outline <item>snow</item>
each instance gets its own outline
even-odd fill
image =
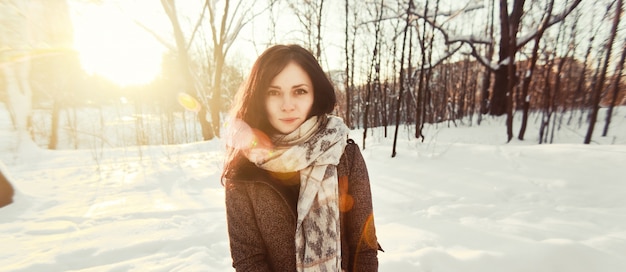
[[[480,126],[466,124],[448,128],[447,122],[426,127],[424,142],[412,139],[411,132],[402,127],[399,134],[398,155],[391,159],[392,137],[384,138],[381,128],[369,130],[363,155],[369,167],[378,239],[385,252],[379,254],[380,271],[452,272],[457,271],[520,271],[617,272],[626,270],[626,188],[623,169],[626,162],[626,109],[620,108],[616,114],[608,137],[596,137],[592,145],[582,145],[585,127],[564,127],[558,132],[553,145],[538,145],[536,125],[532,118],[526,141],[505,142],[506,136],[503,118],[486,117]],[[16,192],[14,203],[0,210],[0,265],[3,271],[232,271],[224,210],[224,190],[219,180],[223,156],[223,142],[219,140],[177,145],[51,151],[42,149],[14,149],[15,135],[4,107],[0,107],[0,158],[10,173]],[[350,132],[357,143],[362,144],[362,129]]]

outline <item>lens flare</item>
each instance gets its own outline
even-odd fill
[[[341,212],[346,212],[351,211],[354,205],[354,198],[349,194],[348,187],[348,177],[346,176],[341,176],[338,181],[339,183],[339,208]]]
[[[255,150],[255,152],[261,151],[267,156],[271,155],[271,151],[274,149],[270,138],[266,134],[259,130],[251,127],[245,122],[239,119],[235,119],[225,124],[225,134],[223,137],[226,141],[227,146],[236,149],[247,151]]]
[[[373,214],[370,214],[367,219],[363,228],[361,239],[362,242],[372,249],[378,249],[379,246],[376,239]]]
[[[184,93],[180,92],[182,93],[179,93],[177,99],[180,105],[184,107],[186,109],[197,113],[201,108],[200,104],[195,98],[188,94]]]

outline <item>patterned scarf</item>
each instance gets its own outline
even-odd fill
[[[341,263],[340,217],[338,203],[338,185],[337,166],[344,150],[349,129],[339,117],[331,116],[324,116],[320,118],[313,117],[303,123],[298,129],[287,135],[276,135],[272,136],[273,149],[265,152],[248,152],[248,159],[259,167],[269,171],[282,173],[299,171],[300,177],[300,192],[297,204],[297,220],[295,240],[296,250],[296,263],[298,271],[341,271]]]

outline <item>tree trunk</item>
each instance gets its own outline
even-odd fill
[[[352,129],[353,128],[350,117],[352,109],[351,108],[351,98],[352,100],[350,81],[350,58],[348,40],[349,42],[349,0],[345,0],[345,37],[344,44],[345,60],[346,64],[345,69],[345,81],[344,83],[345,87],[346,99],[346,103],[345,122],[348,127]]]
[[[224,57],[222,49],[223,45],[221,44],[214,48],[214,54],[215,68],[213,81],[210,112],[211,110],[211,123],[213,124],[212,129],[213,134],[217,136],[220,132],[220,116],[222,101],[222,75],[224,63]]]
[[[607,45],[607,51],[602,70],[600,74],[600,78],[597,83],[595,89],[593,90],[592,111],[589,122],[589,125],[584,141],[585,144],[589,144],[591,141],[593,133],[597,119],[600,103],[601,94],[604,88],[604,83],[611,55],[613,44],[617,33],[617,29],[619,24],[622,11],[623,0],[617,0],[617,4],[615,14],[614,21]]]
[[[551,107],[553,116],[553,123],[551,128],[550,139],[549,143],[553,143],[554,133],[556,125],[559,104],[561,103],[559,97],[561,94],[560,89],[561,91],[561,83],[562,73],[563,67],[567,59],[567,55],[566,57],[560,59],[558,64],[557,69],[555,76],[555,81],[554,92],[552,96]],[[556,53],[555,56],[556,59]],[[558,42],[558,37],[557,40]]]
[[[380,31],[380,26],[383,12],[382,8],[384,1],[381,1],[381,9],[377,10],[378,14],[378,19],[375,25],[375,40],[374,49],[372,53],[372,58],[368,76],[367,81],[367,92],[365,104],[364,123],[364,128],[363,137],[362,148],[365,149],[365,142],[368,128],[371,124],[368,124],[369,120],[369,111],[371,102],[371,98],[372,88],[377,88],[379,82],[376,74],[373,85],[372,82],[372,72],[375,71],[377,75],[380,69],[379,64],[379,55],[380,37],[379,39]]]
[[[506,88],[504,92],[500,92],[499,95],[504,94],[505,102],[505,108],[507,116],[506,120],[507,132],[507,142],[510,142],[513,137],[513,105],[514,89],[517,84],[516,69],[515,61],[516,63],[517,43],[517,35],[521,18],[523,12],[524,0],[515,0],[513,8],[510,18],[506,16],[506,9],[504,10],[506,19],[504,20],[508,28],[502,33],[506,32],[507,40],[502,39],[501,42],[507,42],[508,48],[506,51],[508,61],[507,64],[507,74],[505,84],[506,82]],[[501,106],[493,105],[497,111],[493,113],[499,114]],[[501,0],[501,6],[504,1],[504,6],[506,7],[506,1]],[[498,82],[496,76],[496,86]]]
[[[387,97],[388,83],[386,80],[381,89],[381,104],[383,108],[381,111],[382,117],[382,124],[384,131],[384,137],[387,138],[388,136],[388,132],[387,128],[388,124],[388,115],[387,117],[388,110],[388,106],[386,98]]]
[[[480,99],[478,119],[476,124],[480,125],[482,121],[483,115],[490,112],[490,95],[489,91],[491,83],[492,71],[491,69],[487,68],[483,74],[481,81],[481,89],[479,99]],[[488,37],[494,38],[494,26],[495,0],[491,0],[489,3],[489,17],[486,32],[488,32]],[[486,60],[491,62],[493,57],[494,51],[494,45],[490,43],[487,46],[487,51]]]
[[[513,9],[511,15],[508,14],[508,4],[506,0],[500,0],[500,8],[501,30],[499,49],[499,64],[498,68],[495,72],[495,80],[490,103],[490,114],[498,116],[507,113],[507,106],[509,99],[507,96],[512,96],[512,89],[515,84],[515,56],[517,52],[517,44],[516,39],[523,10],[525,0],[514,0]]]
[[[541,39],[544,33],[548,26],[549,21],[551,17],[554,4],[554,0],[550,4],[544,18],[544,20],[536,36],[531,58],[528,64],[528,67],[523,77],[522,88],[523,110],[522,122],[518,136],[518,140],[524,140],[524,137],[527,126],[528,121],[528,117],[530,106],[530,98],[528,93],[533,74],[535,69],[536,63],[538,59],[538,53]]]
[[[425,43],[426,39],[426,24],[424,24],[422,30],[422,36],[423,37],[419,38],[419,42],[421,53],[421,62],[418,81],[416,101],[415,124],[415,138],[424,140],[423,130],[422,130],[424,123],[424,115],[425,103],[423,98],[426,87],[425,87],[428,83],[425,79],[425,71],[427,59],[426,47]],[[425,4],[425,13],[427,13],[429,5],[428,6],[429,1],[427,0]],[[436,19],[436,15],[434,18]],[[432,49],[432,43],[431,46]]]
[[[605,137],[607,136],[613,113],[614,108],[616,104],[619,93],[621,80],[626,56],[626,41],[625,39],[623,46],[622,54],[619,61],[618,66],[617,72],[615,77],[612,95],[611,101],[608,108],[605,121],[605,125],[603,131],[602,136]]]
[[[214,69],[212,81],[212,90],[210,106],[210,110],[213,135],[218,136],[220,133],[220,127],[221,119],[220,121],[221,102],[222,76],[225,59],[225,51],[226,27],[230,6],[230,0],[226,0],[222,14],[219,30],[215,27],[216,20],[214,7],[215,3],[205,5],[209,8],[211,31],[212,29],[213,51],[213,55]]]
[[[60,108],[61,108],[59,104],[62,103],[57,99],[53,99],[53,104],[51,116],[51,128],[49,141],[48,145],[48,149],[52,150],[57,149],[58,141],[59,120],[60,118]]]
[[[353,99],[352,95],[356,92],[360,98],[360,93],[355,87],[354,80],[356,46],[357,27],[353,25],[353,33],[351,41],[350,74],[349,89],[351,95],[346,97],[350,102],[350,110],[346,115],[352,115],[352,111]],[[361,116],[360,111],[360,105],[361,104],[357,103],[357,111],[355,115],[356,119],[352,122],[354,127],[355,122],[357,127],[360,127],[359,117]],[[354,19],[356,22],[357,15],[358,14],[354,13]]]
[[[318,11],[317,29],[316,38],[316,56],[319,62],[320,59],[321,60],[322,51],[321,46],[321,28],[322,22],[323,8],[324,0],[320,0],[320,3]]]
[[[407,16],[406,20],[406,24],[404,28],[402,48],[401,52],[400,73],[399,85],[400,85],[399,93],[397,97],[396,119],[396,123],[392,151],[392,158],[396,156],[396,152],[397,140],[398,133],[400,120],[400,111],[403,93],[405,86],[404,80],[405,76],[404,65],[404,57],[406,44],[407,34],[411,20],[409,15],[411,10],[413,7],[413,0],[409,0],[406,16]]]
[[[585,89],[584,85],[586,77],[587,69],[588,64],[593,47],[593,41],[594,37],[592,36],[589,41],[588,46],[582,67],[579,75],[575,93],[574,98],[572,102],[572,110],[570,114],[570,117],[567,123],[570,124],[573,117],[574,108],[577,107],[580,109],[580,116],[582,116],[583,112],[586,107],[583,93],[583,89]],[[579,97],[583,97],[576,103],[575,99],[581,98]],[[580,125],[580,120],[579,123]]]
[[[550,108],[551,104],[550,102],[551,98],[551,89],[550,85],[551,69],[545,69],[545,74],[543,94],[544,95],[543,102],[543,106],[542,117],[539,132],[539,144],[546,143],[547,133],[549,129],[550,120],[552,112]],[[546,66],[547,67],[552,67],[553,60],[548,60]]]

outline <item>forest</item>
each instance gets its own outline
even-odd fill
[[[564,123],[588,128],[583,143],[588,144],[596,137],[606,136],[617,107],[626,104],[626,89],[622,78],[626,53],[622,0],[583,1],[579,0],[496,1],[406,0],[331,1],[319,0],[294,1],[280,0],[250,1],[211,0],[186,1],[174,0],[123,2],[149,6],[167,29],[153,26],[139,16],[132,21],[166,48],[161,58],[160,74],[153,80],[143,85],[121,86],[101,75],[87,73],[81,65],[80,53],[73,48],[74,34],[71,12],[78,7],[99,7],[115,0],[5,0],[0,3],[0,101],[6,105],[21,145],[33,143],[48,149],[105,147],[112,132],[127,145],[176,144],[215,139],[228,122],[228,110],[237,88],[249,71],[230,50],[245,43],[259,50],[276,43],[298,43],[309,49],[318,59],[335,85],[339,103],[335,111],[352,128],[363,129],[363,149],[369,128],[384,127],[385,136],[397,139],[400,129],[410,129],[412,137],[423,140],[430,136],[422,132],[425,123],[452,126],[479,126],[485,118],[506,116],[506,125],[502,127],[502,141],[525,140],[528,126],[539,126],[539,144],[549,144]],[[244,34],[252,26],[265,28],[260,38]],[[593,135],[599,119],[604,119],[603,135]],[[608,108],[606,116],[599,116],[599,108]],[[82,139],[89,139],[90,146],[81,146]],[[394,140],[392,158],[397,152]],[[342,65],[331,67],[330,62]]]

